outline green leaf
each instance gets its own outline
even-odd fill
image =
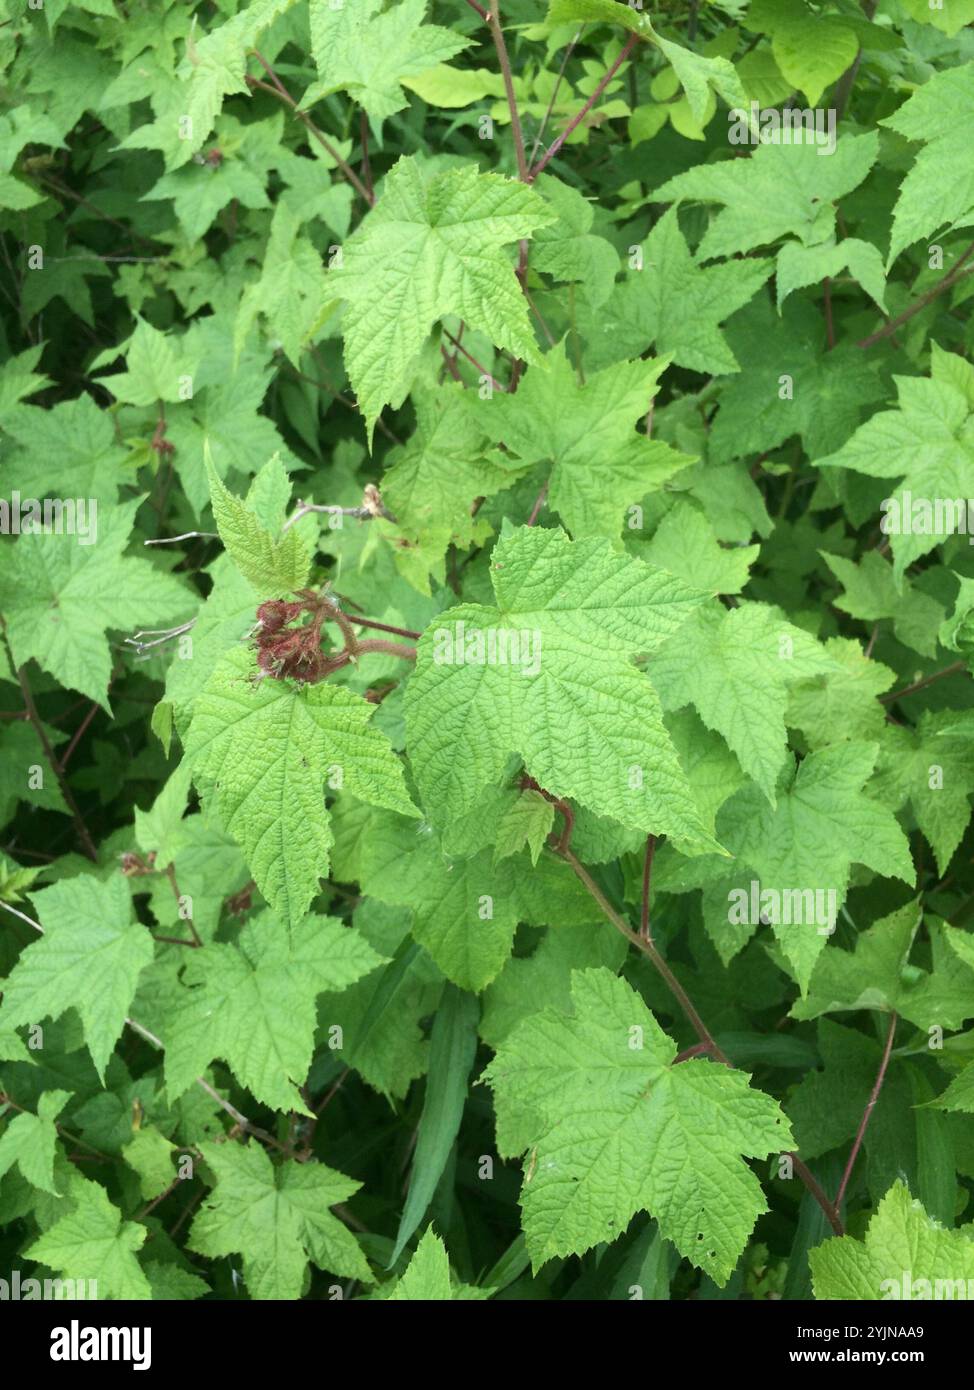
[[[850,559],[822,552],[822,558],[843,587],[843,593],[833,601],[836,607],[865,623],[891,619],[896,637],[907,646],[930,658],[936,654],[937,632],[944,611],[934,598],[901,578],[899,588],[892,565],[873,548],[865,552],[858,564]]]
[[[679,581],[595,541],[570,542],[562,531],[521,528],[509,532],[494,549],[491,567],[496,606],[464,605],[445,613],[419,643],[417,665],[406,690],[407,732],[413,767],[424,803],[442,820],[459,817],[474,809],[484,788],[499,783],[513,753],[523,759],[527,772],[552,795],[573,798],[597,812],[654,833],[669,833],[701,848],[713,848],[662,722],[660,704],[650,680],[630,664],[633,654],[654,650],[684,622],[701,597]]]
[[[344,688],[325,683],[296,688],[291,682],[271,678],[255,681],[256,669],[251,654],[239,647],[223,657],[197,701],[185,748],[195,781],[216,782],[216,794],[226,828],[242,848],[260,890],[282,921],[295,926],[305,915],[320,878],[327,873],[332,834],[324,801],[324,783],[343,785],[365,801],[408,815],[417,815],[404,785],[401,765],[384,735],[368,726],[376,707]]]
[[[718,326],[749,301],[771,275],[775,264],[769,259],[749,258],[703,268],[695,261],[681,231],[677,210],[672,207],[656,224],[641,248],[641,266],[631,269],[586,330],[594,345],[593,366],[640,354],[649,344],[679,365],[704,373],[719,375],[740,371],[740,366]]]
[[[338,7],[329,0],[310,0],[311,44],[320,79],[305,94],[302,105],[308,106],[333,92],[343,90],[367,113],[378,136],[383,121],[408,104],[399,79],[416,77],[471,45],[473,41],[440,26],[423,22],[428,0],[406,0],[383,13],[381,0],[347,0]]]
[[[759,146],[749,158],[729,160],[717,165],[699,165],[670,179],[650,193],[651,200],[662,202],[689,200],[722,205],[711,221],[696,254],[699,261],[750,251],[759,246],[768,246],[791,233],[805,246],[815,246],[829,239],[835,232],[835,203],[861,184],[876,161],[879,145],[876,131],[841,138],[833,155],[822,160],[820,148],[813,144],[766,143]]]
[[[97,1284],[97,1298],[122,1300],[148,1300],[151,1296],[149,1282],[135,1257],[147,1235],[146,1227],[125,1220],[99,1184],[76,1177],[71,1188],[72,1210],[60,1218],[23,1251],[25,1256],[61,1273],[67,1279],[76,1279],[82,1269],[87,1288]]]
[[[677,710],[692,702],[706,726],[722,734],[743,768],[774,805],[776,780],[786,760],[785,718],[790,684],[833,669],[835,663],[812,637],[781,618],[777,609],[751,603],[729,610],[715,603],[701,608],[656,652],[649,670],[666,710]],[[707,652],[707,661],[701,661],[700,653]]]
[[[73,1007],[81,1018],[85,1042],[101,1079],[122,1029],[143,968],[153,959],[153,940],[147,928],[132,919],[131,899],[125,880],[117,874],[102,883],[88,875],[68,879],[32,894],[45,934],[25,947],[6,980],[0,1015],[4,1027],[16,1027],[49,1017],[56,1020]]]
[[[392,1267],[421,1221],[436,1190],[459,1131],[468,1089],[468,1080],[476,1050],[479,1006],[474,996],[447,984],[441,998],[432,1029],[429,1067],[423,1111],[419,1123],[409,1188],[402,1212],[394,1248],[387,1267]]]
[[[263,598],[281,598],[306,584],[311,564],[311,556],[299,532],[294,527],[277,539],[264,527],[257,516],[243,501],[231,494],[210,464],[208,470],[214,515],[221,539],[241,573]],[[275,456],[255,479],[254,486],[258,487],[263,474],[286,476],[279,457]]]
[[[910,170],[901,182],[894,214],[888,265],[892,263],[904,248],[941,230],[970,225],[974,204],[974,190],[968,177],[957,177],[958,170],[966,170],[963,151],[968,150],[974,129],[970,99],[974,65],[970,63],[931,75],[894,114],[880,121],[910,141],[924,144]]]
[[[308,916],[289,932],[266,911],[246,923],[237,944],[209,944],[202,950],[192,953],[181,975],[184,987],[172,1001],[167,1012],[165,1071],[167,1093],[173,1101],[185,1092],[217,1056],[226,1060],[237,1079],[262,1103],[278,1110],[311,1114],[297,1088],[305,1083],[314,1050],[317,995],[343,989],[382,964],[384,959],[355,931],[328,917]]]
[[[877,744],[850,741],[806,756],[772,809],[756,786],[743,788],[718,816],[718,832],[739,861],[752,869],[762,889],[813,891],[834,897],[825,921],[772,921],[774,931],[804,995],[815,963],[825,947],[838,910],[845,898],[852,863],[862,863],[877,873],[914,884],[916,877],[908,842],[890,809],[862,792],[872,773],[878,751]],[[736,869],[733,883],[738,891],[749,895],[752,880]]]
[[[935,347],[931,378],[897,377],[899,408],[874,414],[839,450],[815,461],[818,468],[842,467],[877,478],[903,480],[882,503],[881,528],[889,536],[894,560],[894,577],[899,584],[906,569],[950,536],[968,528],[967,497],[974,497],[974,408],[948,377],[947,357]]]
[[[100,514],[90,505],[85,530],[68,537],[36,531],[19,537],[0,572],[0,609],[6,620],[7,636],[18,667],[33,659],[60,683],[77,690],[108,710],[108,687],[112,664],[107,630],[124,632],[178,621],[192,611],[193,597],[182,581],[156,568],[146,559],[124,556],[139,498]]]
[[[742,1159],[785,1149],[791,1142],[788,1125],[775,1101],[749,1087],[747,1075],[697,1058],[674,1065],[677,1048],[630,986],[605,970],[584,970],[573,975],[574,1014],[569,1017],[549,1009],[526,1020],[501,1047],[484,1076],[494,1090],[498,1121],[498,1148],[507,1157],[532,1149],[521,1198],[527,1244],[535,1270],[552,1258],[581,1252],[621,1234],[637,1211],[647,1209],[679,1252],[721,1285],[725,1284],[766,1204],[759,1183]]]
[[[639,558],[686,581],[714,593],[738,594],[748,581],[749,570],[758,558],[760,545],[721,548],[712,526],[702,511],[690,503],[678,501],[664,516],[649,542],[630,541],[630,547]]]
[[[14,1164],[18,1166],[23,1177],[36,1188],[58,1195],[54,1177],[54,1166],[57,1138],[56,1118],[71,1097],[71,1092],[55,1090],[43,1094],[38,1098],[36,1115],[26,1112],[14,1114],[0,1139],[0,1176],[9,1171]]]
[[[252,1298],[263,1300],[300,1298],[309,1260],[321,1270],[367,1283],[375,1282],[355,1237],[329,1209],[357,1192],[360,1184],[318,1162],[296,1163],[292,1160],[275,1165],[258,1145],[202,1143],[198,1148],[217,1181],[213,1194],[195,1216],[188,1243],[195,1252],[213,1258],[241,1254],[244,1279]]]
[[[390,1297],[399,1301],[449,1301],[453,1297],[450,1282],[449,1260],[443,1242],[430,1227],[421,1240],[404,1274],[398,1281]]]
[[[890,1189],[871,1218],[863,1242],[852,1236],[834,1237],[808,1253],[816,1299],[876,1301],[882,1299],[904,1300],[965,1297],[974,1275],[974,1244],[966,1232],[947,1230],[927,1214],[920,1202],[913,1199],[906,1184],[898,1180]]]
[[[605,369],[579,385],[563,344],[551,350],[541,363],[528,372],[515,396],[495,396],[470,407],[483,430],[527,464],[545,461],[551,465],[548,501],[575,538],[601,536],[618,538],[629,510],[676,473],[695,462],[658,440],[649,440],[633,427],[647,415],[667,360],[625,362]]]
[[[500,822],[494,853],[495,863],[521,851],[525,846],[529,847],[533,866],[537,864],[539,855],[554,824],[555,810],[553,804],[536,791],[524,790],[520,794],[507,811]]]
[[[417,158],[401,158],[385,178],[381,196],[343,248],[343,266],[328,275],[332,292],[348,301],[343,317],[346,368],[371,440],[375,422],[385,404],[400,405],[408,392],[421,348],[433,323],[453,313],[503,348],[530,362],[538,357],[525,302],[510,258],[502,248],[556,219],[535,190],[495,174],[482,174],[469,166],[437,174],[426,183]]]

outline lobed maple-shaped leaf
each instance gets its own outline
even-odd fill
[[[839,447],[860,422],[864,406],[879,399],[882,388],[875,366],[859,348],[842,344],[827,352],[820,313],[813,304],[792,297],[777,315],[767,294],[760,294],[735,317],[725,334],[736,359],[747,364],[747,370],[735,374],[722,386],[719,409],[710,433],[709,458],[715,463],[771,451],[798,434],[812,457]]]
[[[833,237],[835,226],[835,202],[860,185],[876,161],[879,145],[878,133],[873,131],[857,136],[842,136],[833,154],[823,159],[816,144],[760,144],[747,159],[731,159],[719,164],[701,164],[671,178],[650,194],[651,201],[666,202],[688,200],[720,204],[696,252],[699,261],[746,252],[793,234],[804,246],[815,246]]]
[[[860,932],[852,952],[843,951],[834,946],[820,956],[811,977],[807,995],[795,1002],[790,1016],[804,1021],[828,1013],[868,1009],[886,1013],[895,1012],[922,1030],[934,1027],[959,1030],[974,1013],[974,953],[970,949],[971,937],[959,928],[951,928],[927,919],[931,946],[931,968],[928,972],[908,963],[913,943],[922,918],[918,902],[912,901]]]
[[[639,558],[710,592],[736,594],[747,584],[750,568],[756,561],[760,552],[760,545],[721,547],[711,523],[703,512],[689,501],[679,500],[666,512],[649,541],[629,540],[629,547]]]
[[[894,114],[879,121],[912,142],[923,143],[912,167],[900,183],[894,214],[888,265],[908,246],[943,229],[969,226],[974,220],[974,188],[967,155],[974,133],[974,110],[970,99],[974,85],[974,63],[969,62],[931,75]]]
[[[510,956],[517,923],[566,925],[592,919],[593,907],[566,864],[546,858],[530,872],[506,858],[497,863],[489,844],[463,856],[447,852],[443,840],[431,827],[385,813],[373,813],[364,831],[359,872],[364,892],[378,901],[411,909],[411,932],[448,978],[463,989],[479,992],[500,972]]]
[[[235,944],[209,943],[202,951],[192,952],[182,973],[183,990],[168,1003],[164,1039],[166,1088],[171,1101],[182,1095],[218,1056],[227,1061],[235,1077],[260,1102],[278,1110],[310,1113],[297,1088],[305,1082],[313,1055],[317,996],[324,991],[340,991],[380,965],[384,959],[355,931],[328,917],[309,916],[288,931],[267,911],[248,921]]]
[[[256,669],[251,652],[240,646],[223,656],[196,702],[184,749],[195,780],[214,784],[225,827],[243,849],[258,887],[281,921],[295,926],[304,916],[322,875],[326,874],[332,835],[323,793],[326,779],[344,786],[365,801],[407,815],[418,815],[405,788],[401,763],[385,736],[369,725],[377,707],[344,687],[323,683],[298,687],[288,680],[253,679]]]
[[[131,1300],[148,1300],[151,1296],[149,1281],[135,1256],[149,1233],[145,1226],[124,1219],[101,1185],[74,1174],[67,1196],[73,1206],[24,1250],[24,1256],[59,1272],[68,1280],[84,1278],[87,1290],[97,1285],[98,1299]]]
[[[2,427],[15,446],[4,464],[4,485],[8,493],[18,489],[23,497],[93,498],[106,511],[115,505],[119,483],[124,479],[125,451],[116,438],[110,414],[97,406],[90,396],[82,395],[74,399],[62,401],[48,409],[25,405],[12,412]]]
[[[742,368],[718,326],[748,302],[773,273],[774,263],[770,258],[748,258],[706,267],[695,262],[681,230],[676,208],[670,208],[656,224],[643,244],[641,268],[630,270],[605,303],[580,324],[592,346],[592,366],[640,355],[650,346],[682,367],[713,375],[736,373]]]
[[[902,479],[885,500],[880,524],[889,537],[894,561],[894,577],[899,585],[907,568],[958,531],[966,533],[968,525],[968,497],[974,497],[974,407],[970,396],[958,386],[951,356],[934,345],[930,377],[897,377],[898,408],[873,414],[837,451],[814,461],[818,468],[842,467],[880,479]]]
[[[944,611],[935,598],[913,585],[903,576],[897,581],[892,564],[874,548],[865,552],[858,564],[850,559],[821,551],[822,557],[844,590],[833,601],[835,607],[862,621],[871,623],[890,618],[896,639],[930,659],[936,655],[937,633]]]
[[[531,776],[552,795],[572,798],[596,812],[653,833],[668,833],[702,849],[714,849],[662,720],[659,698],[649,678],[631,663],[634,655],[653,651],[683,623],[704,597],[681,581],[610,548],[606,541],[570,541],[563,531],[523,527],[507,530],[493,550],[491,568],[496,606],[464,604],[439,616],[419,644],[417,662],[406,689],[407,746],[424,804],[441,824],[474,810],[486,787],[498,785],[516,753]]]
[[[408,104],[400,79],[418,76],[470,46],[473,41],[442,26],[423,22],[428,6],[427,0],[402,0],[383,11],[383,0],[346,0],[338,6],[331,0],[309,0],[312,52],[320,78],[306,92],[301,103],[304,108],[335,91],[345,91],[368,114],[375,134],[380,135],[383,121]]]
[[[836,663],[815,639],[781,617],[777,609],[752,602],[730,610],[712,602],[691,615],[685,624],[655,653],[649,669],[665,710],[677,710],[692,702],[706,726],[722,734],[743,768],[773,805],[775,797],[775,783],[787,756],[785,719],[790,684],[835,668]]]
[[[876,775],[876,795],[892,808],[898,811],[909,801],[917,825],[933,849],[940,876],[944,877],[951,861],[963,838],[971,817],[970,797],[974,789],[974,747],[970,735],[970,723],[963,713],[947,710],[927,711],[921,714],[915,728],[892,726],[883,730],[884,740]]]
[[[14,1113],[0,1139],[0,1178],[16,1163],[22,1176],[36,1188],[58,1195],[54,1177],[54,1165],[57,1137],[56,1118],[71,1097],[70,1091],[50,1090],[40,1095],[37,1102],[37,1115],[28,1112]]]
[[[0,608],[16,665],[21,666],[32,658],[62,685],[77,690],[108,710],[108,686],[112,663],[107,630],[123,631],[175,622],[193,610],[194,596],[181,580],[153,566],[147,559],[123,556],[140,498],[89,514],[91,542],[85,542],[83,536],[36,532],[21,536],[7,555],[0,573]]]
[[[80,1017],[85,1041],[99,1076],[104,1078],[106,1067],[122,1030],[141,972],[153,958],[153,939],[145,927],[132,920],[131,898],[125,878],[117,874],[102,882],[86,874],[62,881],[31,894],[45,934],[23,949],[6,980],[0,1012],[0,1025],[7,1029],[36,1023],[47,1017],[56,1019],[73,1007]]]
[[[888,733],[885,710],[877,698],[895,684],[896,676],[889,668],[865,656],[859,643],[851,639],[835,637],[824,642],[824,651],[836,664],[812,678],[797,682],[790,687],[786,721],[789,727],[800,729],[813,750],[849,739],[882,740]]]
[[[503,1043],[483,1076],[495,1092],[498,1150],[507,1157],[531,1151],[521,1197],[524,1236],[535,1270],[552,1258],[580,1253],[622,1234],[637,1211],[647,1210],[678,1251],[723,1286],[734,1268],[760,1214],[768,1209],[759,1182],[743,1160],[787,1148],[792,1142],[787,1122],[776,1101],[750,1087],[747,1074],[698,1058],[673,1065],[678,1050],[635,991],[607,969],[591,969],[572,974],[572,1015],[547,1009],[528,1018]]]
[[[347,1200],[361,1185],[316,1161],[298,1164],[292,1160],[275,1165],[258,1145],[200,1143],[199,1150],[217,1180],[214,1191],[195,1216],[187,1244],[190,1249],[213,1259],[236,1254],[242,1255],[244,1278],[251,1296],[259,1300],[299,1299],[309,1261],[328,1272],[369,1283],[374,1281],[367,1262],[354,1236],[329,1209]]]
[[[329,273],[329,284],[335,295],[348,301],[343,314],[345,364],[371,439],[375,422],[384,405],[400,406],[408,390],[420,350],[434,322],[452,313],[502,347],[530,362],[539,358],[525,300],[505,247],[556,219],[535,190],[496,174],[482,174],[470,165],[440,173],[426,181],[416,156],[400,158],[384,179],[381,196],[343,247],[343,266]]]
[[[738,860],[733,879],[734,887],[748,893],[754,877],[762,890],[834,892],[833,906],[836,913],[845,899],[852,864],[860,862],[877,873],[914,884],[916,876],[908,841],[889,808],[862,791],[873,773],[879,748],[874,742],[850,741],[809,754],[786,781],[773,808],[756,785],[746,786],[725,806],[717,822],[718,833]],[[773,931],[804,995],[814,966],[829,939],[829,921],[772,921]]]
[[[636,432],[635,425],[647,415],[668,359],[626,362],[605,368],[580,385],[562,342],[526,374],[516,395],[496,395],[489,400],[472,402],[468,405],[482,429],[526,464],[550,462],[549,504],[575,538],[596,536],[619,537],[629,509],[679,471],[695,462],[694,458]]]
[[[850,1235],[835,1237],[808,1251],[815,1299],[863,1301],[966,1298],[974,1280],[974,1243],[968,1230],[948,1230],[927,1214],[921,1202],[913,1198],[905,1182],[897,1180],[879,1204],[862,1241]]]

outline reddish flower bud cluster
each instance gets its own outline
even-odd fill
[[[270,600],[260,605],[257,612],[258,626],[255,634],[258,664],[264,674],[277,679],[291,678],[308,683],[313,683],[323,678],[329,668],[329,658],[321,647],[321,627],[325,616],[319,605],[303,599],[299,601]],[[311,622],[295,627],[289,625],[305,611],[313,613]]]

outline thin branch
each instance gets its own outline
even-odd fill
[[[360,114],[360,141],[362,148],[361,166],[362,172],[362,180],[373,206],[375,201],[369,153],[368,138],[369,133],[368,116],[363,109]]]
[[[881,1091],[890,1059],[898,1019],[895,1010],[891,1015],[884,1051],[872,1091],[862,1116],[834,1203],[836,1210],[840,1209],[850,1180],[854,1165],[864,1138],[865,1133]]]
[[[363,627],[389,633],[418,641],[423,636],[421,632],[387,624],[378,621],[350,615],[350,621]]]
[[[837,122],[842,119],[848,102],[861,64],[863,51],[860,46],[853,62],[840,79],[836,87],[833,102],[835,109]],[[878,7],[878,0],[863,0],[862,7],[867,20],[872,20]]]
[[[610,922],[634,945],[648,957],[662,977],[701,1041],[716,1060],[728,1066],[732,1065],[712,1036],[680,983],[652,941],[645,939],[631,928],[627,922],[612,907],[598,886],[578,859],[569,849],[560,850],[561,855],[569,864],[576,876],[596,902]]]
[[[546,480],[536,499],[526,525],[530,527],[534,525],[546,500],[549,488],[549,480]]]
[[[77,745],[95,716],[101,708],[97,702],[92,702],[90,709],[73,736],[64,754],[59,761],[63,773]]]
[[[558,152],[567,139],[590,111],[620,67],[629,56],[638,41],[637,35],[631,35],[615,60],[591,95],[577,114],[568,124],[563,132],[548,149],[530,173],[526,181],[533,182]]]
[[[964,266],[974,253],[973,241],[962,254],[951,270],[929,290],[921,296],[897,316],[871,335],[857,343],[858,347],[864,349],[893,334],[903,324],[920,312],[930,303],[953,286],[963,277],[974,270],[964,271]]]
[[[560,86],[563,81],[568,62],[585,29],[583,24],[566,47],[551,95],[537,134],[528,160],[529,166],[533,165],[536,155],[555,104]]]
[[[896,691],[878,697],[883,704],[891,703],[915,693],[944,678],[968,669],[967,664],[964,660],[960,660],[933,674]]]
[[[508,388],[501,383],[465,348],[458,338],[443,327],[442,332],[455,348],[459,352],[476,368],[480,375],[488,379],[493,389],[506,394]]]
[[[501,70],[511,122],[516,162],[520,181],[526,183],[530,182],[529,170],[525,149],[519,111],[513,85],[511,66],[500,21],[500,7],[499,0],[492,0],[490,11],[485,16],[491,31]]]
[[[832,282],[830,277],[826,276],[823,282],[825,320],[826,324],[827,347],[830,352],[836,345],[832,296]]]
[[[268,74],[271,83],[265,83],[256,78],[246,77],[247,86],[270,92],[288,105],[294,114],[304,125],[312,137],[325,151],[347,179],[371,208],[375,203],[374,194],[365,186],[351,167],[334,146],[321,131],[307,113],[303,111],[281,82],[273,68],[258,50],[254,48],[253,53]]]
[[[3,642],[11,670],[15,671],[24,700],[27,716],[39,739],[47,761],[56,779],[73,820],[85,854],[96,864],[98,857],[97,850],[69,786],[61,765],[51,744],[35,703],[25,667],[17,667],[4,627]]]
[[[652,935],[650,926],[649,903],[652,868],[657,841],[657,837],[651,834],[647,836],[644,858],[641,901],[640,937],[652,945]]]
[[[163,538],[147,539],[142,543],[146,546],[150,546],[162,544],[164,545],[176,543],[189,539],[200,538],[211,538],[215,539],[219,538],[217,533],[212,533],[201,531],[191,531],[176,536]]]

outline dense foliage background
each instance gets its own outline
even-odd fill
[[[726,0],[722,3],[506,0],[497,7],[423,0],[5,0],[0,25],[0,520],[0,1278],[96,1280],[100,1298],[880,1299],[974,1278],[974,881],[969,797],[974,787],[974,556],[973,182],[974,0]]]

